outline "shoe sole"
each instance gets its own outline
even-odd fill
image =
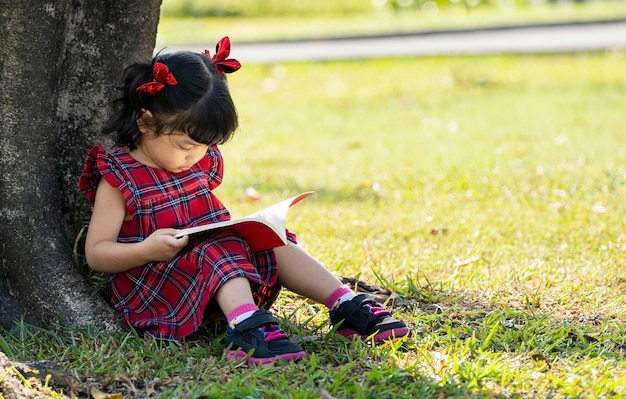
[[[267,358],[256,358],[252,356],[246,360],[245,364],[250,365],[266,365],[270,363],[276,362],[277,360],[292,361],[298,361],[303,359],[307,357],[306,352],[302,351],[300,352],[288,353]],[[246,358],[249,354],[239,349],[234,350],[228,350],[227,358],[237,361]]]
[[[360,337],[362,339],[370,341],[373,339],[374,342],[379,343],[387,340],[391,340],[401,338],[408,335],[409,331],[408,327],[403,327],[389,330],[377,333],[373,337],[370,335],[362,335],[356,331],[351,329],[342,329],[335,332],[343,337],[348,339],[355,335]]]

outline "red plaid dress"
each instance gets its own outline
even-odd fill
[[[202,324],[207,307],[220,286],[230,279],[242,276],[250,281],[259,306],[267,308],[273,303],[281,287],[277,284],[277,268],[273,251],[251,252],[245,240],[228,232],[209,235],[191,235],[189,244],[171,261],[152,262],[125,272],[109,275],[112,291],[112,302],[121,315],[122,320],[136,329],[159,339],[180,339],[194,333]],[[183,228],[231,219],[229,213],[212,191],[222,182],[223,168],[222,156],[217,147],[210,147],[205,157],[188,171],[175,174],[160,169],[149,167],[137,161],[122,147],[109,154],[100,146],[94,146],[88,155],[79,186],[93,206],[97,186],[101,176],[113,187],[119,188],[125,199],[127,211],[132,218],[123,222],[117,242],[128,243],[140,242],[159,228]],[[295,234],[287,232],[291,241],[295,243]]]

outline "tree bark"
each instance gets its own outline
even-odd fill
[[[139,57],[151,57],[154,47],[161,0],[60,0],[52,2],[35,2],[28,0],[0,0],[0,35],[3,45],[0,60],[0,306],[0,325],[7,329],[18,316],[33,324],[64,325],[83,327],[91,324],[109,330],[119,328],[116,315],[106,302],[90,293],[91,288],[72,262],[70,251],[72,244],[72,219],[76,219],[81,206],[77,183],[87,151],[94,142],[101,141],[96,136],[108,113],[110,101],[114,96],[125,65]]]

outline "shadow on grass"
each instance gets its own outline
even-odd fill
[[[388,303],[396,311],[402,310],[416,316],[418,341],[419,335],[440,336],[435,346],[450,345],[467,340],[475,341],[476,348],[483,352],[503,352],[516,355],[527,355],[530,359],[544,361],[548,367],[560,358],[570,357],[589,358],[597,357],[610,358],[623,361],[626,356],[626,338],[623,333],[625,327],[620,320],[579,314],[574,317],[569,317],[536,309],[530,304],[513,304],[501,305],[477,292],[465,291],[436,291],[429,285],[418,287],[412,282],[408,282],[411,288],[403,295],[380,286],[373,286],[359,280],[344,277],[343,281],[359,291],[371,294],[381,303]]]
[[[47,374],[51,374],[50,387],[88,397],[91,387],[111,393],[117,392],[135,397],[152,397],[154,392],[174,392],[171,396],[200,397],[210,388],[212,396],[234,397],[239,396],[261,397],[271,390],[277,376],[284,379],[284,390],[310,393],[313,398],[318,389],[342,397],[368,396],[366,392],[375,392],[380,397],[421,397],[425,398],[482,396],[489,397],[510,397],[501,386],[504,372],[480,369],[486,363],[502,361],[519,362],[538,373],[548,373],[560,367],[563,360],[601,358],[622,361],[626,355],[625,327],[619,321],[600,318],[594,315],[577,315],[575,319],[542,310],[529,303],[508,303],[468,290],[448,290],[442,285],[407,280],[403,285],[393,285],[381,280],[380,286],[351,277],[342,277],[343,281],[357,291],[367,293],[405,319],[414,332],[414,337],[377,349],[357,340],[350,341],[333,337],[323,308],[296,296],[290,305],[281,305],[282,321],[289,335],[300,339],[310,357],[304,362],[288,367],[293,370],[282,376],[282,366],[268,371],[234,365],[222,357],[225,329],[218,327],[205,327],[191,339],[178,343],[160,343],[131,333],[111,335],[96,331],[76,331],[70,336],[61,336],[56,332],[21,324],[11,333],[1,331],[0,349],[13,358],[29,362],[42,382]],[[335,203],[376,200],[376,194],[368,187],[337,191],[325,188],[316,191],[319,200]],[[95,291],[107,297],[106,283],[101,276],[88,274],[87,278]],[[77,263],[88,272],[82,253],[82,238],[78,237],[74,247]],[[258,386],[268,388],[255,391],[240,386],[247,377],[259,379]],[[280,181],[281,190],[297,192],[309,190],[291,182]],[[302,315],[294,317],[296,309],[306,308]],[[279,190],[264,185],[263,190]]]
[[[500,371],[480,369],[489,360],[499,368],[506,359],[528,364],[541,373],[547,373],[562,360],[601,358],[624,360],[626,349],[624,339],[609,321],[589,318],[577,323],[533,310],[499,306],[473,292],[436,290],[431,286],[416,286],[403,293],[344,276],[343,281],[358,291],[370,294],[406,321],[414,331],[413,337],[372,347],[362,340],[346,340],[331,333],[323,308],[298,296],[282,295],[283,300],[276,310],[288,335],[301,340],[310,357],[298,364],[282,364],[272,368],[243,367],[223,357],[224,329],[205,327],[195,338],[179,342],[162,342],[143,337],[133,332],[109,334],[92,329],[74,331],[67,335],[21,323],[11,332],[1,331],[0,347],[9,357],[30,363],[17,369],[23,376],[37,378],[43,385],[82,397],[89,397],[91,389],[141,398],[168,394],[172,397],[201,397],[209,392],[211,397],[287,397],[297,391],[304,397],[343,397],[369,397],[375,392],[377,397],[415,397],[428,398],[451,397],[510,397],[510,393],[504,393]],[[293,316],[298,309],[304,309],[305,315]],[[446,356],[449,360],[441,361],[438,356]],[[243,381],[255,380],[252,386]]]

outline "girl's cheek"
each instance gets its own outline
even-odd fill
[[[194,164],[200,161],[206,154],[208,150],[208,148],[200,148],[194,152]]]

